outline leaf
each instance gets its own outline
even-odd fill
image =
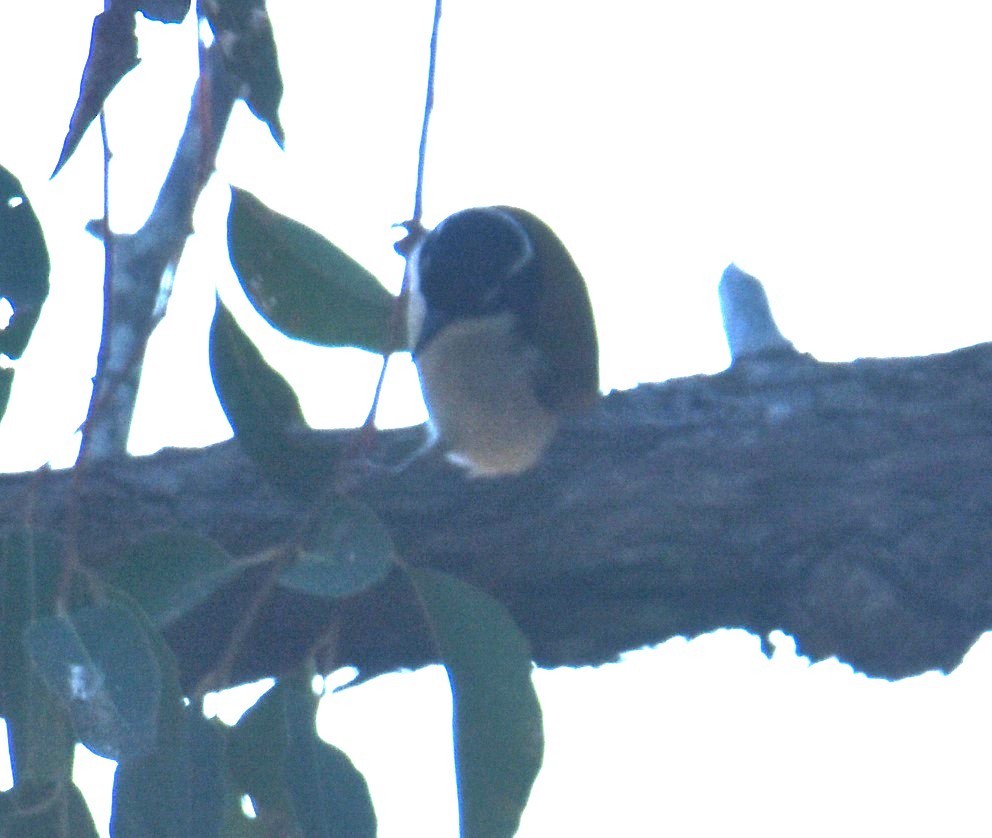
[[[194,707],[182,707],[179,726],[164,730],[156,754],[119,766],[115,775],[110,830],[113,838],[186,838],[192,835],[213,836],[220,832],[226,801],[224,742],[223,731],[217,722],[205,719]]]
[[[60,572],[57,549],[53,539],[46,534],[37,532],[25,527],[14,527],[0,532],[0,579],[4,580],[0,588],[0,700],[5,702],[0,708],[0,714],[7,716],[12,712],[8,702],[30,671],[30,663],[22,644],[22,637],[28,625],[39,616],[51,614]]]
[[[51,692],[66,704],[77,736],[82,743],[99,755],[122,762],[149,754],[155,747],[162,684],[160,668],[144,628],[131,612],[119,604],[86,607],[66,615],[56,615],[39,619],[29,625],[24,636],[25,645],[36,670]]]
[[[0,795],[0,834],[7,838],[78,838],[97,838],[99,834],[87,805],[78,788],[71,783],[36,782],[21,784],[11,792]]]
[[[295,392],[284,378],[266,363],[260,352],[238,325],[232,314],[218,298],[210,333],[210,357],[212,377],[226,415],[239,439],[254,437],[256,445],[264,444],[264,439],[282,435],[292,430],[306,428],[306,423]]]
[[[266,825],[255,818],[249,818],[244,812],[241,807],[242,796],[238,795],[230,798],[223,824],[219,833],[220,838],[270,838],[271,833],[266,829]]]
[[[253,706],[232,730],[229,742],[231,773],[241,789],[250,795],[259,819],[273,830],[297,830],[308,838],[363,838],[376,835],[376,820],[366,781],[344,754],[317,736],[314,723],[317,701],[307,683],[280,681]]]
[[[257,815],[268,823],[284,823],[287,827],[295,823],[295,814],[285,777],[285,772],[289,751],[289,735],[285,715],[285,691],[276,685],[264,694],[241,718],[229,732],[228,741],[229,766],[233,782],[238,791],[250,796]],[[258,754],[266,754],[266,759],[259,759]]]
[[[52,174],[53,179],[74,152],[88,127],[101,111],[108,96],[119,81],[139,63],[135,30],[134,5],[118,2],[96,17],[93,23],[89,53],[82,75],[79,95],[70,122],[59,159]]]
[[[357,593],[370,587],[382,580],[392,568],[396,554],[392,539],[382,523],[367,506],[341,498],[333,500],[304,535],[302,549],[296,562],[280,575],[280,585],[322,597],[337,598]]]
[[[287,763],[286,780],[304,835],[334,838],[375,838],[377,822],[366,780],[343,751],[321,740],[314,729],[314,708],[307,706],[306,699],[298,694],[287,699],[285,709],[290,741]]]
[[[5,168],[0,167],[0,294],[10,303],[13,313],[7,326],[0,333],[0,353],[17,360],[22,354],[41,313],[41,308],[49,293],[50,261],[41,226],[19,180]],[[9,370],[0,370],[5,380],[3,400],[5,404],[13,373]]]
[[[280,147],[284,146],[284,133],[278,117],[278,109],[283,91],[283,84],[279,68],[273,31],[264,0],[215,0],[202,6],[215,37],[222,45],[225,65],[241,84],[243,91],[242,96],[252,113],[268,126],[273,137]]]
[[[109,566],[101,575],[106,581],[125,592],[137,602],[156,626],[164,626],[179,618],[204,601],[227,581],[239,572],[236,560],[215,542],[190,531],[151,533],[128,549],[122,560]]]
[[[2,418],[8,405],[15,370],[7,368],[0,368],[0,418]]]
[[[190,0],[138,0],[137,11],[141,12],[147,19],[167,23],[179,23],[184,20],[190,8]]]
[[[283,377],[268,365],[257,348],[244,333],[226,307],[218,300],[210,332],[210,368],[216,392],[237,439],[268,480],[278,487],[307,496],[314,493],[329,465],[307,448],[294,431],[307,427],[295,393]]]
[[[543,736],[541,710],[531,678],[532,666],[529,644],[503,606],[479,590],[446,574],[424,568],[409,568],[407,572],[421,600],[452,687],[456,770],[462,838],[497,838],[514,835],[543,758]]]
[[[382,354],[390,350],[389,338],[394,298],[371,273],[313,230],[268,208],[248,192],[232,187],[232,201],[228,219],[228,239],[231,262],[243,288],[255,307],[273,326],[291,337],[326,346],[353,346]]]
[[[12,773],[16,786],[28,781],[64,784],[71,780],[74,745],[65,708],[41,681],[30,662],[22,641],[26,628],[37,618],[51,613],[60,574],[60,565],[55,541],[45,534],[21,526],[0,533],[0,643],[0,713],[7,721]]]
[[[162,686],[158,711],[159,721],[155,749],[148,755],[119,765],[115,774],[113,806],[110,827],[113,838],[140,838],[151,835],[161,838],[182,838],[196,834],[215,834],[219,829],[228,793],[225,786],[225,765],[220,728],[184,701],[179,682],[178,668],[172,652],[150,621],[123,592],[106,585],[102,593],[110,600],[128,609],[146,633],[161,674]]]

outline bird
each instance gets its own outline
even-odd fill
[[[411,253],[407,318],[408,338],[429,418],[430,446],[438,445],[452,463],[463,468],[469,477],[493,477],[522,474],[540,461],[564,415],[591,407],[599,397],[598,345],[591,303],[585,282],[569,252],[549,226],[532,213],[511,206],[473,207],[454,213],[424,235]]]

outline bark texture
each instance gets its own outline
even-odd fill
[[[433,454],[395,474],[380,472],[360,481],[353,494],[372,506],[390,528],[406,562],[443,569],[491,592],[507,606],[532,643],[536,662],[546,666],[609,662],[626,650],[724,627],[743,627],[764,636],[776,628],[795,636],[801,652],[817,660],[833,655],[870,675],[891,678],[955,666],[980,633],[992,626],[992,344],[929,357],[827,364],[793,353],[740,362],[723,374],[676,380],[608,395],[599,409],[563,430],[543,464],[520,478],[470,482]],[[0,522],[22,522],[29,508],[33,524],[65,533],[73,520],[75,542],[86,561],[99,566],[138,535],[158,528],[193,527],[240,555],[276,543],[300,524],[314,500],[270,487],[233,440],[201,450],[167,450],[153,456],[102,463],[77,476],[75,501],[68,472],[11,475],[0,478]],[[321,636],[326,666],[354,664],[367,676],[433,661],[433,652],[401,573],[375,590],[336,605],[277,590],[239,651],[230,682],[282,672]],[[167,631],[189,684],[213,667],[262,573],[256,569]],[[338,431],[302,435],[312,486],[326,485],[355,436]],[[420,441],[419,430],[381,433],[374,455],[387,460]]]

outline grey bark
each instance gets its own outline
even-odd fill
[[[519,478],[472,482],[432,454],[398,473],[377,472],[359,481],[353,495],[370,504],[389,526],[406,562],[443,569],[491,592],[507,606],[532,643],[539,665],[594,664],[612,660],[626,650],[724,627],[742,627],[762,635],[779,628],[795,637],[801,652],[817,659],[834,655],[871,675],[896,679],[930,669],[950,670],[992,620],[992,344],[936,356],[828,364],[794,353],[738,363],[722,374],[669,381],[607,396],[595,412],[563,430],[543,464]],[[80,474],[74,514],[69,514],[70,474],[59,472],[0,477],[0,523],[19,523],[30,506],[33,524],[62,532],[75,520],[75,540],[86,561],[98,566],[112,558],[128,541],[155,528],[192,527],[242,555],[285,539],[315,501],[269,487],[234,440],[200,450],[167,450],[153,456],[102,463]],[[435,658],[401,573],[377,589],[337,605],[278,591],[242,648],[230,677],[232,683],[285,671],[321,636],[327,639],[325,666],[355,664],[367,675],[428,663]],[[255,570],[167,631],[189,684],[211,668],[261,573]],[[314,486],[326,484],[355,439],[350,432],[311,432],[301,437]],[[392,461],[421,440],[417,429],[381,433],[374,455]]]
[[[88,415],[82,429],[80,460],[86,464],[125,455],[147,343],[154,328],[164,315],[170,293],[165,279],[176,267],[188,236],[192,233],[193,212],[199,196],[213,170],[216,155],[236,98],[235,82],[225,68],[218,47],[205,51],[202,64],[207,71],[196,83],[188,118],[174,158],[149,217],[136,234],[122,235],[99,229],[99,223],[89,228],[104,238],[110,235],[111,269],[105,277],[103,327]]]

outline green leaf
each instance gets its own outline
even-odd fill
[[[220,838],[270,838],[271,833],[266,829],[266,825],[255,818],[249,818],[241,808],[241,795],[231,796],[228,802],[225,818],[219,833]]]
[[[304,535],[302,549],[296,562],[280,575],[280,585],[322,597],[337,598],[357,593],[370,587],[382,580],[392,568],[396,555],[392,539],[382,523],[367,506],[338,497],[330,502]]]
[[[321,740],[315,732],[313,711],[299,695],[286,701],[286,715],[290,738],[286,778],[292,800],[304,835],[332,838],[375,838],[377,822],[366,780],[343,751]]]
[[[210,368],[215,388],[225,413],[240,444],[259,467],[264,477],[276,486],[297,493],[312,494],[328,472],[329,464],[305,447],[297,431],[307,427],[295,393],[283,377],[266,363],[260,352],[240,328],[232,314],[218,301],[210,332]]]
[[[224,735],[219,723],[206,719],[194,707],[183,707],[177,724],[164,727],[158,750],[148,757],[119,766],[115,775],[111,828],[113,838],[186,838],[193,835],[213,836],[220,832],[226,801]]]
[[[283,377],[267,364],[256,346],[240,328],[230,312],[218,298],[210,332],[210,362],[213,381],[228,419],[239,438],[251,438],[254,444],[262,444],[260,437],[281,436],[295,428],[306,428],[306,423],[295,392]]]
[[[0,713],[8,722],[8,743],[15,786],[26,782],[50,782],[60,785],[70,782],[73,762],[74,743],[65,709],[60,701],[44,685],[31,664],[23,643],[24,634],[30,624],[40,616],[51,614],[61,569],[56,543],[48,535],[25,528],[13,528],[0,534],[0,631]]]
[[[205,600],[238,572],[236,560],[215,542],[190,531],[152,533],[130,547],[122,559],[108,567],[101,575],[104,579],[133,598],[157,626],[163,626],[174,621]]]
[[[541,710],[531,678],[532,666],[529,644],[503,606],[479,590],[448,575],[425,568],[410,568],[407,572],[421,600],[452,687],[456,771],[462,838],[497,838],[514,835],[543,758],[543,734]]]
[[[0,368],[0,419],[5,414],[8,404],[14,376],[14,370],[9,368]]]
[[[231,262],[243,288],[257,310],[275,327],[291,337],[327,346],[352,346],[383,354],[390,351],[390,328],[394,298],[371,273],[313,230],[268,208],[248,192],[232,187],[232,201],[228,219],[228,239]]]
[[[284,690],[276,690],[275,685],[259,699],[229,732],[228,743],[229,766],[233,782],[238,791],[250,796],[257,816],[265,822],[273,824],[280,823],[288,827],[295,824],[296,818],[285,779],[285,771],[289,750],[289,735],[286,724]],[[265,754],[265,759],[259,759],[258,754]]]
[[[268,126],[273,137],[281,148],[284,144],[284,133],[278,117],[278,109],[283,91],[283,84],[278,64],[274,36],[264,0],[215,0],[198,6],[206,16],[216,39],[224,45],[223,55],[226,67],[238,80],[242,96],[252,113]]]
[[[154,751],[142,758],[129,761],[118,766],[115,777],[111,832],[117,838],[136,838],[153,835],[157,838],[184,838],[189,835],[216,834],[228,794],[225,785],[224,757],[219,726],[203,718],[202,714],[185,702],[182,696],[177,665],[170,649],[150,621],[124,592],[105,585],[103,593],[108,599],[129,610],[146,633],[161,673],[162,688],[160,697],[158,734]],[[208,824],[211,830],[200,831]]]
[[[184,19],[190,8],[190,0],[139,0],[137,4],[137,10],[143,14],[148,19],[166,23],[179,23]]]
[[[161,670],[144,628],[134,614],[119,604],[86,607],[67,615],[56,615],[35,620],[27,629],[24,638],[28,653],[37,671],[51,692],[67,706],[77,736],[82,743],[99,755],[122,762],[143,756],[153,750],[156,742],[161,688]]]
[[[118,82],[139,63],[135,27],[134,7],[122,2],[112,4],[106,11],[95,17],[92,29],[90,48],[80,84],[80,92],[70,120],[69,129],[52,177],[58,173],[75,150],[86,130],[102,109],[107,98]]]
[[[0,834],[7,838],[97,838],[98,832],[88,807],[78,788],[71,783],[38,782],[34,781],[20,785],[11,792],[0,795]]]
[[[13,313],[7,327],[0,332],[0,353],[17,360],[22,354],[41,313],[41,308],[49,293],[50,262],[41,226],[19,180],[9,171],[0,166],[0,293],[11,305]],[[3,385],[9,393],[12,372],[4,371],[6,381]]]
[[[259,820],[272,830],[297,831],[309,838],[363,838],[376,835],[376,819],[365,780],[343,753],[318,738],[314,723],[317,701],[307,683],[288,681],[277,682],[245,715],[231,732],[229,747],[231,772],[240,789],[251,796]]]

